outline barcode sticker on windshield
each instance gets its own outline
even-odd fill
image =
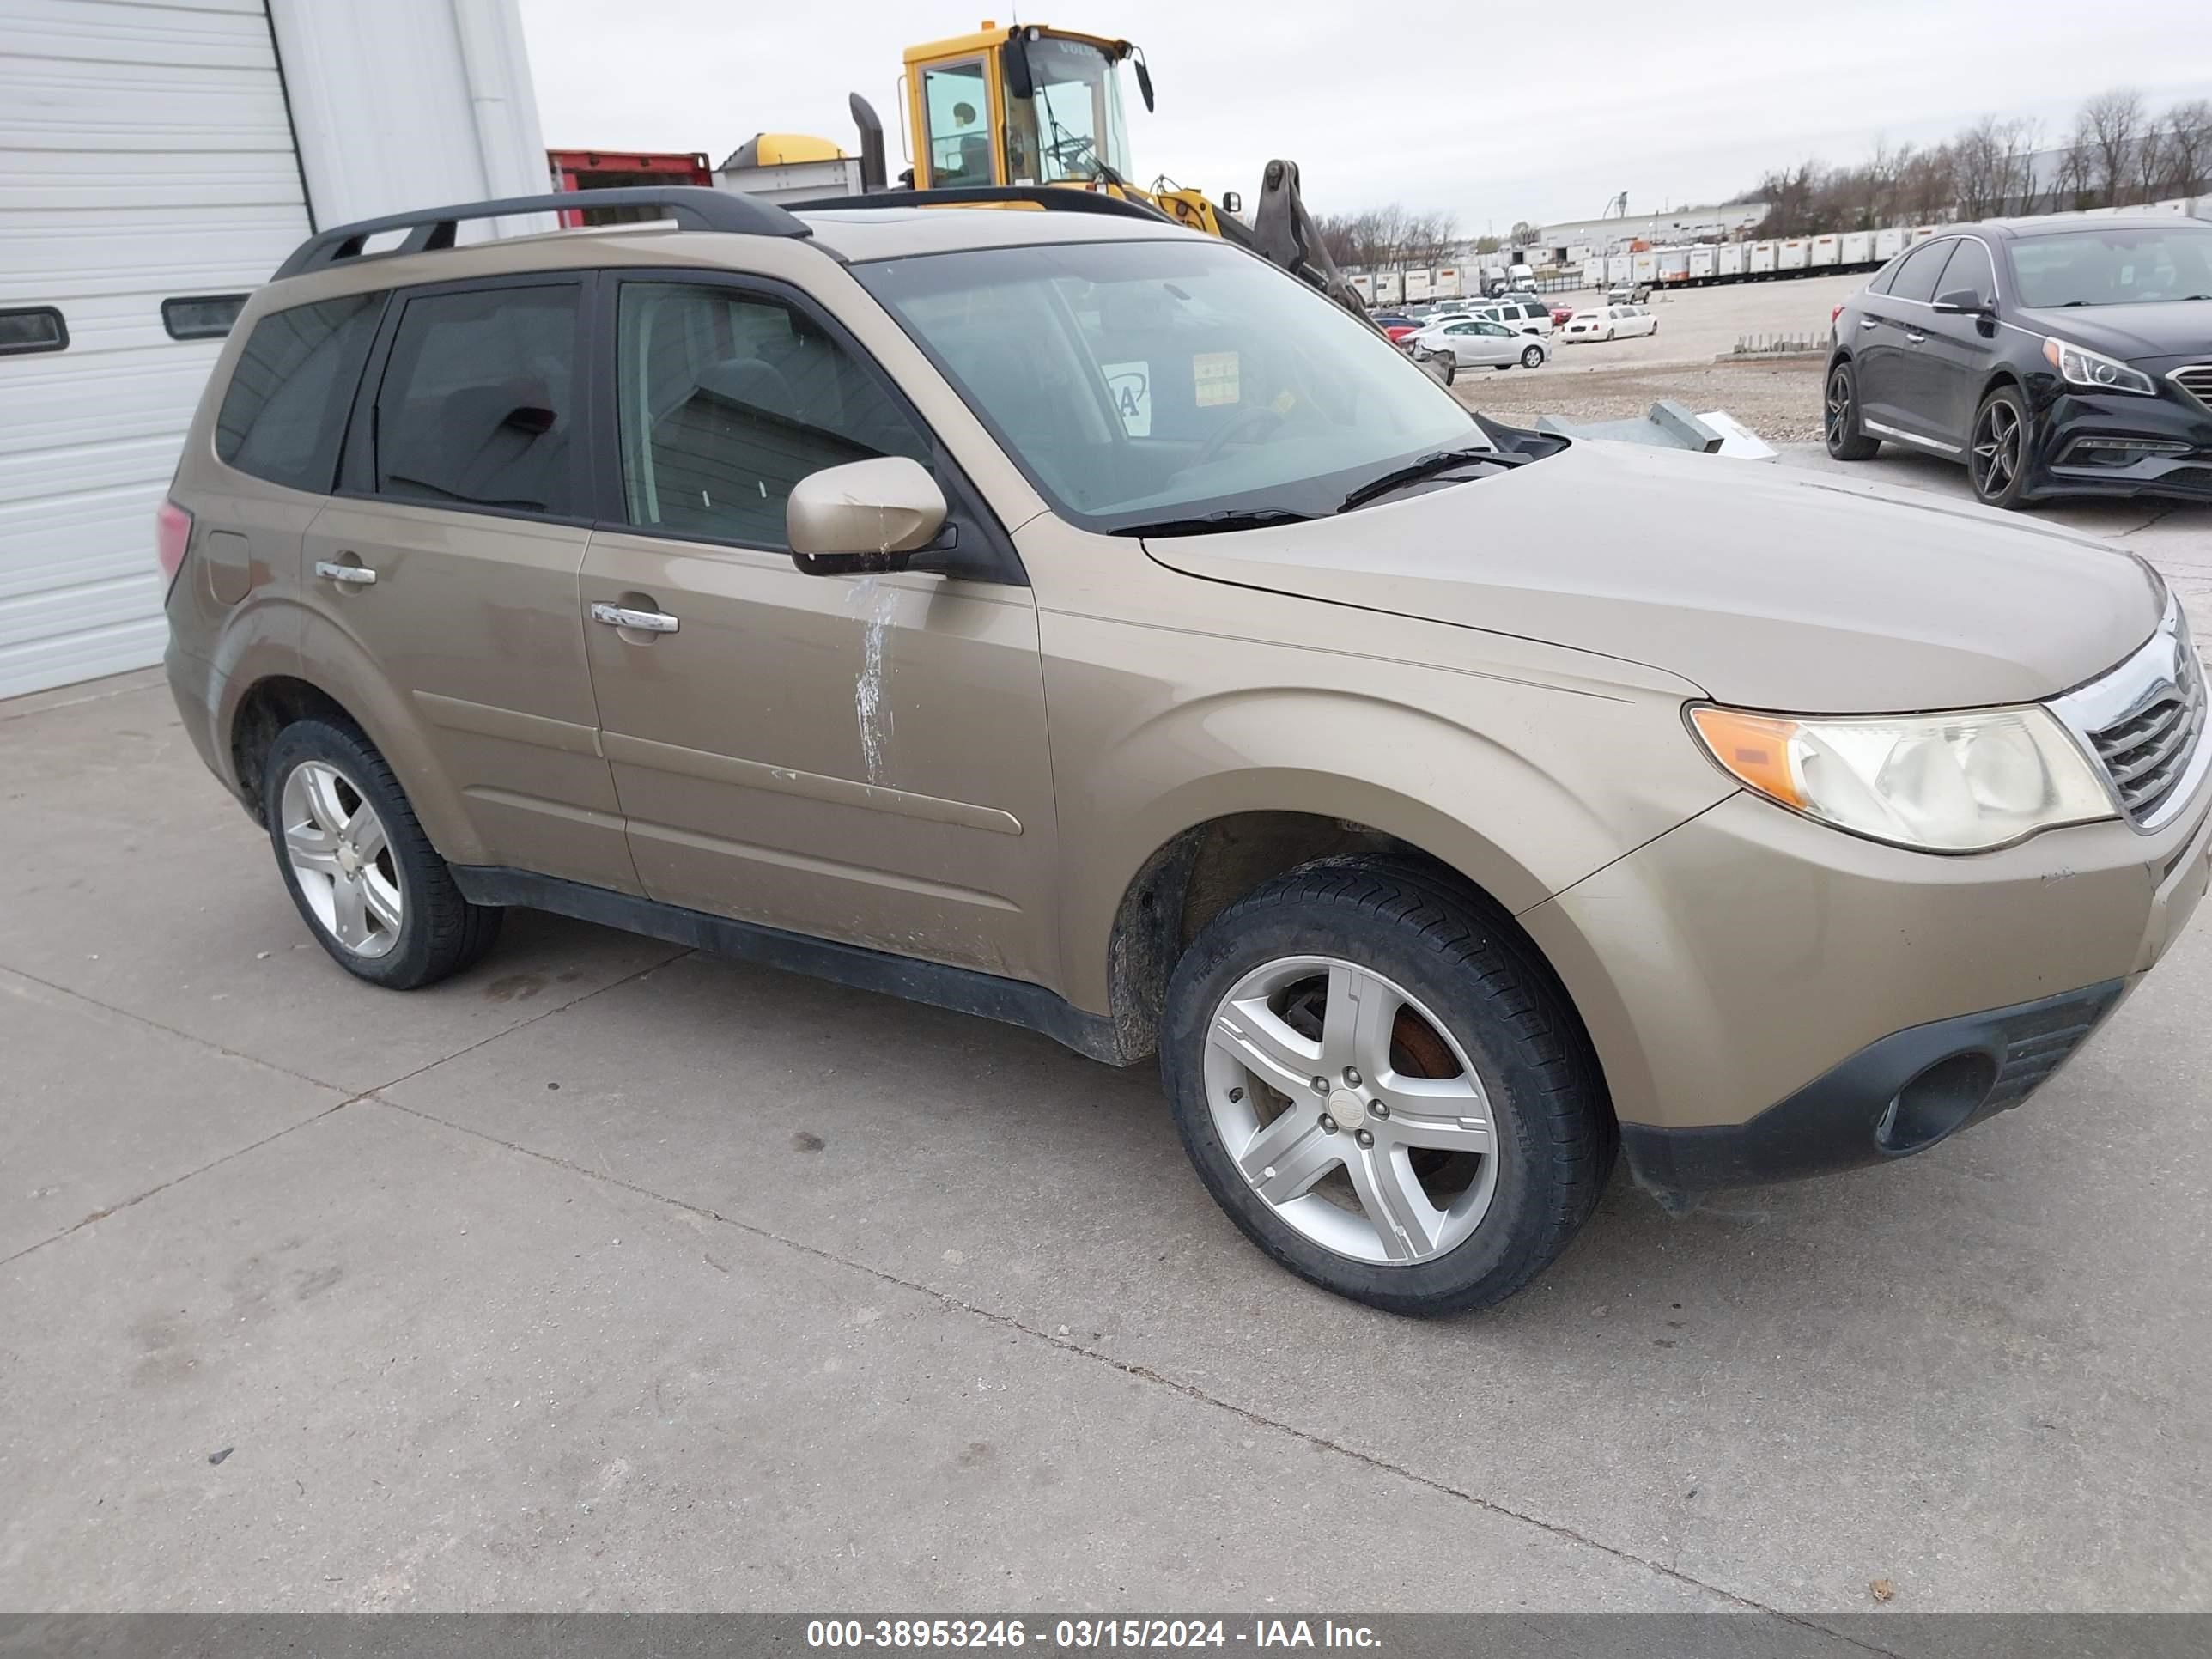
[[[1240,401],[1238,353],[1232,351],[1195,354],[1193,359],[1194,404],[1200,407],[1234,404]]]
[[[1142,437],[1150,435],[1152,419],[1148,362],[1139,361],[1100,365],[1112,398],[1128,436]]]

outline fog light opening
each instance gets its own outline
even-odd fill
[[[1978,1051],[1954,1054],[1925,1068],[1900,1087],[1875,1125],[1874,1139],[1881,1151],[1896,1157],[1914,1152],[1937,1143],[1966,1123],[1986,1100],[1996,1080],[1997,1066],[1993,1058]]]

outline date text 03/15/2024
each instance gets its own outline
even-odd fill
[[[921,1650],[1036,1647],[1046,1651],[1102,1650],[1140,1650],[1211,1648],[1376,1650],[1381,1645],[1376,1633],[1368,1626],[1296,1618],[1255,1618],[1247,1620],[1127,1618],[1065,1618],[1032,1621],[1018,1618],[972,1619],[815,1620],[808,1621],[805,1635],[809,1648]]]

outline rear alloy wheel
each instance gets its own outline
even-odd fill
[[[1967,458],[1970,477],[1977,498],[1986,505],[2009,509],[2020,507],[2029,459],[2031,429],[2029,412],[2019,393],[2011,386],[1999,386],[1985,398],[1977,414]]]
[[[1521,367],[1532,370],[1540,366],[1544,360],[1544,353],[1541,346],[1531,345],[1523,350],[1520,357]]]
[[[1850,462],[1871,459],[1880,452],[1880,441],[1868,436],[1861,430],[1856,398],[1856,382],[1851,363],[1844,359],[1832,365],[1828,375],[1824,405],[1824,434],[1826,451],[1832,458]]]
[[[1609,328],[1604,337],[1604,340],[1609,343],[1616,339],[1616,332],[1614,329]]]
[[[285,884],[315,938],[340,965],[359,978],[393,989],[413,989],[448,976],[477,961],[496,939],[504,911],[471,904],[461,895],[448,866],[433,848],[386,760],[357,729],[336,720],[309,717],[288,726],[277,735],[264,762],[263,808]]]
[[[1176,965],[1161,1042],[1164,1079],[1183,1142],[1208,1190],[1243,1231],[1277,1261],[1326,1289],[1395,1312],[1431,1316],[1489,1305],[1512,1293],[1555,1257],[1594,1208],[1613,1160],[1618,1134],[1578,1024],[1547,972],[1507,925],[1428,870],[1391,862],[1340,860],[1311,864],[1264,886],[1215,917]]]

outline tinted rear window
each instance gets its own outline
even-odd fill
[[[268,481],[317,494],[330,490],[349,407],[386,298],[376,291],[274,312],[256,322],[239,357],[218,413],[214,443],[218,456],[227,464]]]
[[[375,489],[381,496],[554,515],[569,514],[576,498],[570,475],[575,410],[577,287],[567,285],[514,286],[416,297],[406,302],[377,395]]]

